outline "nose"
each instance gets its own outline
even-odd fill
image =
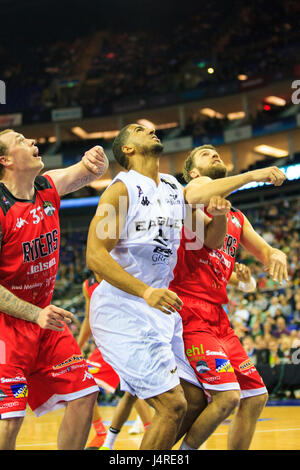
[[[151,135],[155,134],[155,129],[151,128],[149,130],[149,134]]]

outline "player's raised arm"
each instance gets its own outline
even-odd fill
[[[258,259],[265,266],[265,270],[268,271],[273,280],[278,281],[281,285],[283,280],[288,281],[287,262],[287,257],[282,251],[272,247],[255,231],[248,219],[244,215],[244,223],[240,241],[243,247]]]
[[[182,303],[177,295],[167,289],[155,289],[129,274],[114,259],[110,254],[111,250],[115,247],[119,240],[123,230],[127,213],[128,201],[128,195],[126,187],[123,182],[116,182],[105,191],[101,198],[95,215],[90,225],[87,243],[87,254],[86,263],[88,268],[100,277],[115,287],[132,295],[144,298],[149,305],[166,313],[174,312],[174,308],[181,309]]]
[[[221,178],[213,180],[209,177],[203,176],[198,177],[190,181],[188,185],[184,189],[184,194],[186,202],[190,204],[202,204],[206,206],[209,204],[211,197],[216,196],[226,197],[234,191],[248,183],[253,182],[265,182],[274,184],[275,186],[279,186],[285,181],[286,177],[284,173],[276,167],[270,167],[262,169],[255,170],[238,175]]]
[[[67,168],[48,171],[43,175],[48,175],[51,177],[60,196],[76,191],[102,176],[107,171],[109,164],[108,160],[101,146],[95,146],[85,153],[80,162]]]

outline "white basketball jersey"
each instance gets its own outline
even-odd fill
[[[179,246],[181,231],[185,215],[185,210],[183,192],[176,178],[167,174],[159,174],[160,181],[158,187],[152,179],[133,170],[127,172],[120,172],[114,179],[111,185],[120,180],[126,185],[129,201],[126,222],[118,242],[110,254],[128,273],[155,288],[168,288],[169,284],[173,277],[173,270],[177,261],[177,250]],[[99,287],[104,294],[110,291],[116,293],[116,289],[104,280]],[[117,289],[119,295],[125,293]]]

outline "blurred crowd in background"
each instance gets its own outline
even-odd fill
[[[243,211],[257,232],[273,247],[283,250],[288,257],[289,275],[289,282],[284,281],[282,286],[272,280],[262,265],[240,246],[236,260],[250,267],[251,271],[257,282],[257,289],[255,293],[245,294],[233,287],[228,288],[229,302],[225,307],[232,326],[239,337],[252,361],[256,364],[268,364],[272,366],[284,363],[292,363],[292,355],[295,350],[300,347],[300,268],[299,264],[300,246],[300,199],[286,200],[278,204],[270,204]],[[55,302],[71,309],[76,315],[76,322],[72,325],[74,336],[78,335],[85,312],[85,304],[81,288],[83,282],[90,274],[85,265],[85,253],[87,232],[82,232],[73,231],[72,234],[64,234],[62,238],[60,264],[58,272],[55,293]],[[85,355],[95,347],[91,339],[86,346]]]

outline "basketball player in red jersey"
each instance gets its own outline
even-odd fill
[[[0,134],[0,295],[0,449],[14,449],[17,435],[25,415],[27,401],[37,416],[64,405],[66,409],[58,434],[58,449],[83,449],[88,436],[94,404],[97,396],[98,388],[88,369],[77,343],[66,324],[71,322],[72,314],[51,304],[59,257],[59,218],[60,196],[74,191],[84,186],[104,173],[109,165],[102,147],[95,147],[87,152],[79,163],[66,169],[52,170],[38,177],[44,166],[34,141],[12,130],[6,130]]]
[[[108,449],[112,449],[115,441],[124,423],[128,418],[134,404],[142,420],[145,430],[149,426],[151,418],[151,413],[148,406],[145,401],[132,397],[127,391],[117,405],[108,433],[102,421],[97,402],[95,404],[92,422],[96,435],[87,445],[87,449],[92,450],[100,448],[104,442]],[[87,359],[89,371],[93,376],[97,384],[109,393],[115,393],[120,381],[119,377],[111,366],[105,362],[99,349],[97,346]],[[82,288],[83,294],[85,298],[85,317],[82,324],[78,338],[78,345],[82,350],[91,333],[89,321],[89,308],[91,295],[101,281],[98,275],[92,275],[84,281]]]
[[[213,250],[204,245],[197,250],[186,249],[187,240],[183,230],[177,264],[174,270],[174,278],[170,285],[170,289],[177,293],[183,302],[183,306],[180,312],[183,322],[183,336],[186,354],[204,390],[210,397],[210,402],[188,431],[182,445],[181,449],[197,449],[211,434],[222,421],[238,406],[229,432],[228,449],[248,449],[255,430],[257,420],[267,400],[267,390],[261,378],[242,347],[230,324],[222,305],[228,303],[226,287],[234,268],[236,253],[240,243],[264,265],[273,279],[282,283],[283,278],[287,280],[287,261],[284,253],[271,247],[265,240],[256,233],[248,220],[239,210],[232,208],[227,215],[227,233],[223,246]],[[186,198],[189,202],[193,202],[193,192],[202,188],[204,193],[208,195],[213,187],[214,194],[225,197],[233,191],[232,181],[238,180],[240,176],[226,177],[226,168],[215,148],[209,145],[196,148],[185,161],[184,176],[188,184],[185,190]],[[256,181],[267,181],[277,185],[281,185],[286,177],[276,167],[250,172]],[[238,287],[247,292],[253,288],[253,281],[246,283],[241,283]],[[245,182],[248,174],[244,174]]]

